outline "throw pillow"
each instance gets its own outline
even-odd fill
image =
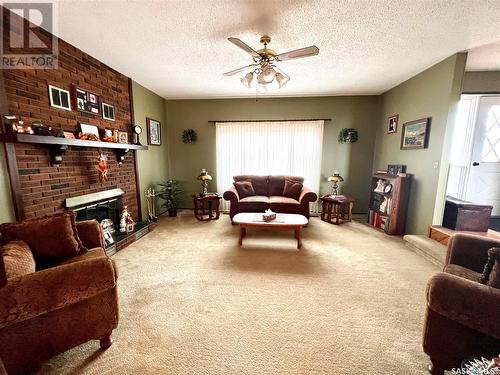
[[[249,181],[237,181],[239,182],[234,182],[234,185],[238,193],[240,199],[242,199],[246,197],[253,196],[255,195],[255,191],[254,191],[252,183]]]
[[[283,192],[283,196],[287,197],[292,198],[298,201],[300,197],[302,191],[303,185],[300,183],[288,180],[285,180],[285,183]]]
[[[61,259],[71,257],[86,251],[78,236],[76,228],[75,214],[71,210],[66,212],[43,218],[31,219],[15,223],[0,224],[0,230],[2,243],[5,244],[14,240],[23,240],[28,244],[33,254],[36,258],[55,259]]]
[[[481,283],[499,288],[500,288],[500,248],[494,248],[488,249],[488,259],[485,265],[481,279]]]
[[[6,280],[21,276],[35,272],[35,261],[32,253],[27,243],[19,240],[17,241],[12,241],[2,247],[1,252],[1,256],[3,264],[3,271]]]

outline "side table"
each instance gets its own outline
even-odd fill
[[[203,196],[196,194],[197,195],[192,195],[194,204],[194,214],[197,219],[201,221],[214,220],[219,219],[220,215],[220,201],[222,197],[217,194],[211,194]]]
[[[355,200],[349,195],[345,194],[346,195],[339,195],[335,196],[327,195],[320,197],[320,201],[322,202],[322,207],[321,220],[338,225],[352,220],[352,208],[354,204]]]

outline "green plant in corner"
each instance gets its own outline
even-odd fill
[[[338,138],[338,142],[341,143],[355,143],[358,139],[358,132],[356,129],[352,128],[343,128],[339,133]]]
[[[195,130],[193,129],[185,129],[182,133],[182,141],[187,144],[188,143],[192,143],[196,142],[198,136]]]
[[[177,216],[177,212],[183,192],[180,180],[170,179],[158,185],[162,187],[158,195],[160,199],[164,201],[161,207],[165,207],[168,211],[170,217]]]

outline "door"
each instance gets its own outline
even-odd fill
[[[489,204],[493,206],[492,216],[500,216],[500,97],[491,97],[481,97],[479,103],[472,152],[472,156],[468,179],[466,199],[475,203],[480,203]]]

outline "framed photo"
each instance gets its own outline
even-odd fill
[[[63,134],[65,139],[75,139],[75,135],[73,133],[64,131]]]
[[[159,121],[153,119],[147,118],[146,117],[147,127],[147,132],[148,144],[151,145],[161,145],[161,125]]]
[[[399,115],[395,115],[388,118],[387,127],[387,134],[392,134],[397,132],[397,130]]]
[[[48,85],[50,106],[56,108],[71,111],[70,92],[66,90],[50,85]]]
[[[111,105],[106,103],[102,102],[102,115],[103,119],[114,121],[115,121],[115,115],[114,106]]]
[[[96,136],[98,140],[99,138],[100,140],[99,134],[99,130],[97,126],[93,125],[80,123],[81,133],[84,134],[91,134]]]
[[[124,143],[124,144],[128,143],[128,132],[120,131],[118,131],[118,143]]]
[[[76,107],[79,111],[84,112],[90,113],[96,115],[100,113],[99,101],[99,97],[95,94],[82,89],[75,86],[74,88],[75,102]]]
[[[400,149],[404,150],[419,149],[427,148],[428,142],[431,119],[430,117],[425,118],[413,121],[403,124],[403,127],[401,139],[401,145]]]
[[[110,245],[114,243],[114,238],[113,240],[112,234],[108,229],[104,229],[103,232],[103,234],[106,245]]]
[[[406,165],[390,165],[389,163],[387,170],[387,174],[390,175],[395,176],[401,173],[406,173]]]

